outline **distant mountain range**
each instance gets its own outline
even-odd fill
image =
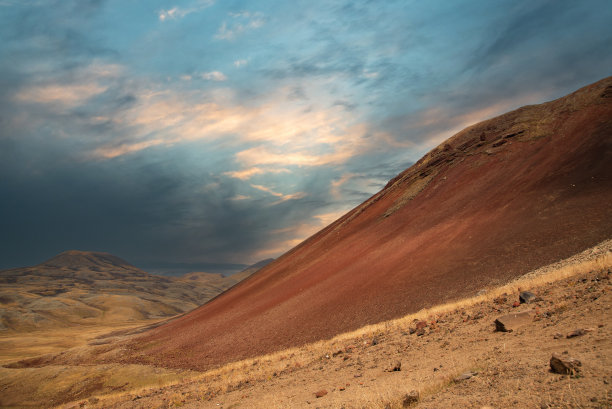
[[[109,324],[168,317],[185,312],[203,304],[256,271],[271,260],[263,261],[229,277],[218,274],[199,272],[177,277],[152,275],[111,254],[106,253],[69,250],[35,266],[0,271],[0,329],[22,331],[78,325]]]

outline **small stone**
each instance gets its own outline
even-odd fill
[[[572,338],[584,335],[586,332],[582,329],[577,329],[571,332],[566,335],[566,338]]]
[[[389,372],[394,372],[401,371],[401,365],[402,365],[400,361],[397,361],[395,364],[391,365],[390,366],[388,369]]]
[[[563,338],[563,334],[562,334],[558,332],[554,334],[553,338],[555,339],[559,339]]]
[[[550,367],[552,372],[563,374],[572,374],[576,373],[580,371],[579,367],[582,365],[580,361],[574,358],[566,357],[562,357],[556,354],[553,354],[550,360]]]
[[[417,331],[415,327],[411,327],[409,330],[409,334],[413,334]]]
[[[496,331],[507,332],[511,332],[521,327],[532,323],[535,315],[536,315],[534,311],[525,311],[525,312],[509,314],[495,319]]]
[[[420,328],[416,330],[416,334],[417,336],[421,336],[425,335],[425,330],[424,328]]]
[[[418,402],[420,398],[419,393],[418,391],[414,390],[411,391],[411,392],[405,395],[402,401],[402,405],[404,408],[409,407]]]
[[[416,328],[417,330],[420,329],[427,327],[427,322],[422,320],[422,321],[417,322],[416,324]]]
[[[379,344],[379,341],[377,337],[374,337],[371,342],[371,345],[375,346],[375,345]]]
[[[515,301],[512,305],[513,308],[519,307],[520,306],[520,302],[519,301]]]
[[[467,380],[478,374],[475,372],[467,372],[465,373],[464,373],[454,379],[455,382],[459,382]]]
[[[494,299],[493,302],[498,305],[502,305],[506,303],[507,302],[507,298],[503,296],[501,296]]]
[[[536,298],[535,294],[529,291],[524,291],[519,294],[519,299],[520,303],[529,303],[534,302]]]
[[[328,391],[324,389],[323,389],[316,392],[315,395],[316,398],[320,398],[328,394]]]

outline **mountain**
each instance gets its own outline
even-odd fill
[[[205,369],[225,363],[319,340],[369,324],[401,316],[434,305],[471,295],[488,286],[500,284],[536,268],[575,254],[612,236],[612,76],[564,97],[544,104],[527,106],[469,127],[448,139],[388,183],[384,189],[246,280],[199,308],[169,323],[144,333],[128,346],[130,352],[122,356],[124,361],[150,363],[166,366]]]
[[[79,325],[110,324],[144,320],[174,316],[199,306],[237,283],[241,277],[225,277],[219,274],[203,273],[191,273],[182,277],[167,277],[148,274],[118,257],[107,253],[71,250],[62,253],[36,266],[0,271],[0,329],[23,331]]]
[[[231,278],[239,282],[250,276],[258,271],[267,265],[274,261],[274,259],[270,258],[268,259],[262,260],[254,264],[253,264],[241,271],[232,275],[231,274]]]

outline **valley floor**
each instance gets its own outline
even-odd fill
[[[152,368],[139,368],[151,377],[139,388],[118,388],[114,393],[108,386],[111,371],[118,384],[118,373],[123,370],[123,377],[136,376],[136,368],[109,367],[98,376],[98,385],[107,389],[98,391],[93,387],[79,399],[59,406],[65,408],[388,408],[414,407],[423,408],[612,408],[612,261],[611,240],[596,248],[568,260],[532,273],[502,288],[490,289],[474,298],[420,312],[400,319],[372,326],[325,341],[229,365],[204,373],[172,371],[156,368],[159,378],[152,376]],[[512,332],[496,332],[494,322],[499,316],[531,310],[535,318]],[[581,360],[579,371],[570,376],[551,372],[549,362],[552,354]],[[32,376],[50,368],[0,369],[0,402],[5,402],[5,397],[16,384],[9,385],[6,378],[28,370]],[[517,305],[521,290],[531,290],[537,297],[535,302]],[[53,379],[40,379],[41,384],[52,389]],[[95,371],[82,374],[84,383]],[[86,367],[80,366],[72,370],[83,371]]]

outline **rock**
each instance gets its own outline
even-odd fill
[[[577,329],[571,332],[566,335],[566,338],[571,338],[581,336],[586,334],[587,333],[595,331],[595,329],[593,328],[586,328],[582,329]]]
[[[419,392],[415,390],[412,390],[411,392],[405,395],[402,401],[402,406],[405,408],[413,405],[414,404],[418,403],[418,402],[420,398]]]
[[[563,335],[560,333],[558,332],[554,334],[553,338],[555,339],[559,339],[563,338]]]
[[[454,379],[455,382],[459,382],[470,379],[472,377],[477,375],[477,372],[467,372],[465,373],[464,373]]]
[[[576,373],[580,371],[579,367],[582,365],[580,361],[574,358],[568,357],[563,357],[557,354],[553,354],[550,360],[550,367],[552,372],[563,374],[572,374]]]
[[[516,307],[520,306],[520,302],[519,301],[515,301],[512,305],[513,308],[517,308]]]
[[[371,345],[375,346],[375,345],[379,344],[379,341],[377,337],[374,337],[371,342]]]
[[[401,365],[402,365],[400,361],[398,361],[394,364],[389,366],[387,370],[389,372],[394,372],[401,371]]]
[[[316,398],[320,398],[328,394],[328,391],[324,389],[323,389],[316,392],[315,395]]]
[[[535,316],[536,315],[534,311],[524,311],[526,312],[514,313],[510,314],[500,317],[495,320],[496,331],[507,332],[511,332],[519,328],[532,323]]]
[[[416,334],[417,336],[421,336],[425,335],[425,330],[424,328],[420,328],[416,330]]]
[[[507,302],[507,298],[503,296],[501,296],[494,299],[493,300],[494,303],[498,305],[502,305],[506,303]]]
[[[427,327],[427,322],[422,320],[423,321],[418,321],[416,324],[416,328],[417,330],[422,329],[426,327]]]
[[[536,297],[532,292],[526,291],[524,291],[519,294],[519,299],[520,303],[530,303],[534,301],[535,301]]]
[[[415,333],[417,331],[415,327],[411,327],[409,330],[409,334],[411,334],[411,335]]]

